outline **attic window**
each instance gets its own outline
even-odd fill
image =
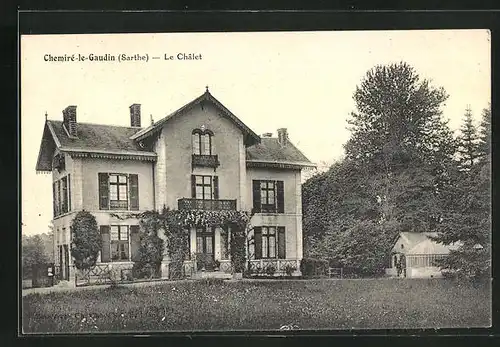
[[[404,249],[404,245],[402,243],[401,245],[401,249]]]
[[[192,132],[192,144],[193,154],[198,155],[212,155],[214,151],[213,150],[213,144],[212,140],[214,135],[212,131],[206,129],[202,126],[203,130],[201,129],[194,129]]]

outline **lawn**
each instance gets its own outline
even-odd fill
[[[233,330],[277,330],[285,324],[292,324],[301,329],[310,329],[419,328],[480,327],[490,326],[491,296],[489,285],[474,286],[469,283],[438,279],[423,280],[411,279],[374,279],[370,280],[353,280],[235,281],[211,284],[200,281],[169,282],[150,286],[107,288],[45,294],[31,294],[23,297],[23,327],[25,333],[70,332],[182,331]]]

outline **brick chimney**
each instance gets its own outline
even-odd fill
[[[131,127],[141,127],[141,105],[139,104],[132,104],[130,107],[130,121]]]
[[[287,129],[285,128],[281,128],[277,130],[278,136],[278,141],[282,146],[286,146],[288,142],[288,136]]]
[[[77,128],[76,107],[78,106],[67,106],[63,111],[63,124],[67,131],[70,137],[77,137]]]

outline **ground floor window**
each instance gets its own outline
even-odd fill
[[[272,259],[277,258],[282,259],[286,259],[286,240],[285,227],[277,226],[262,226],[254,228],[254,259]]]
[[[101,262],[135,261],[138,256],[138,251],[140,244],[139,226],[135,225],[110,225],[112,226],[102,225],[100,229],[102,241],[101,258]]]
[[[128,226],[111,226],[111,240],[110,244],[111,248],[111,257],[112,261],[127,261],[130,259],[129,248],[129,230]]]

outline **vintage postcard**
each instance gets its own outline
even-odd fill
[[[471,328],[492,326],[490,166],[491,99],[490,34],[488,30],[416,30],[408,31],[333,31],[50,35],[20,35],[22,210],[22,278],[22,334],[157,332]]]

